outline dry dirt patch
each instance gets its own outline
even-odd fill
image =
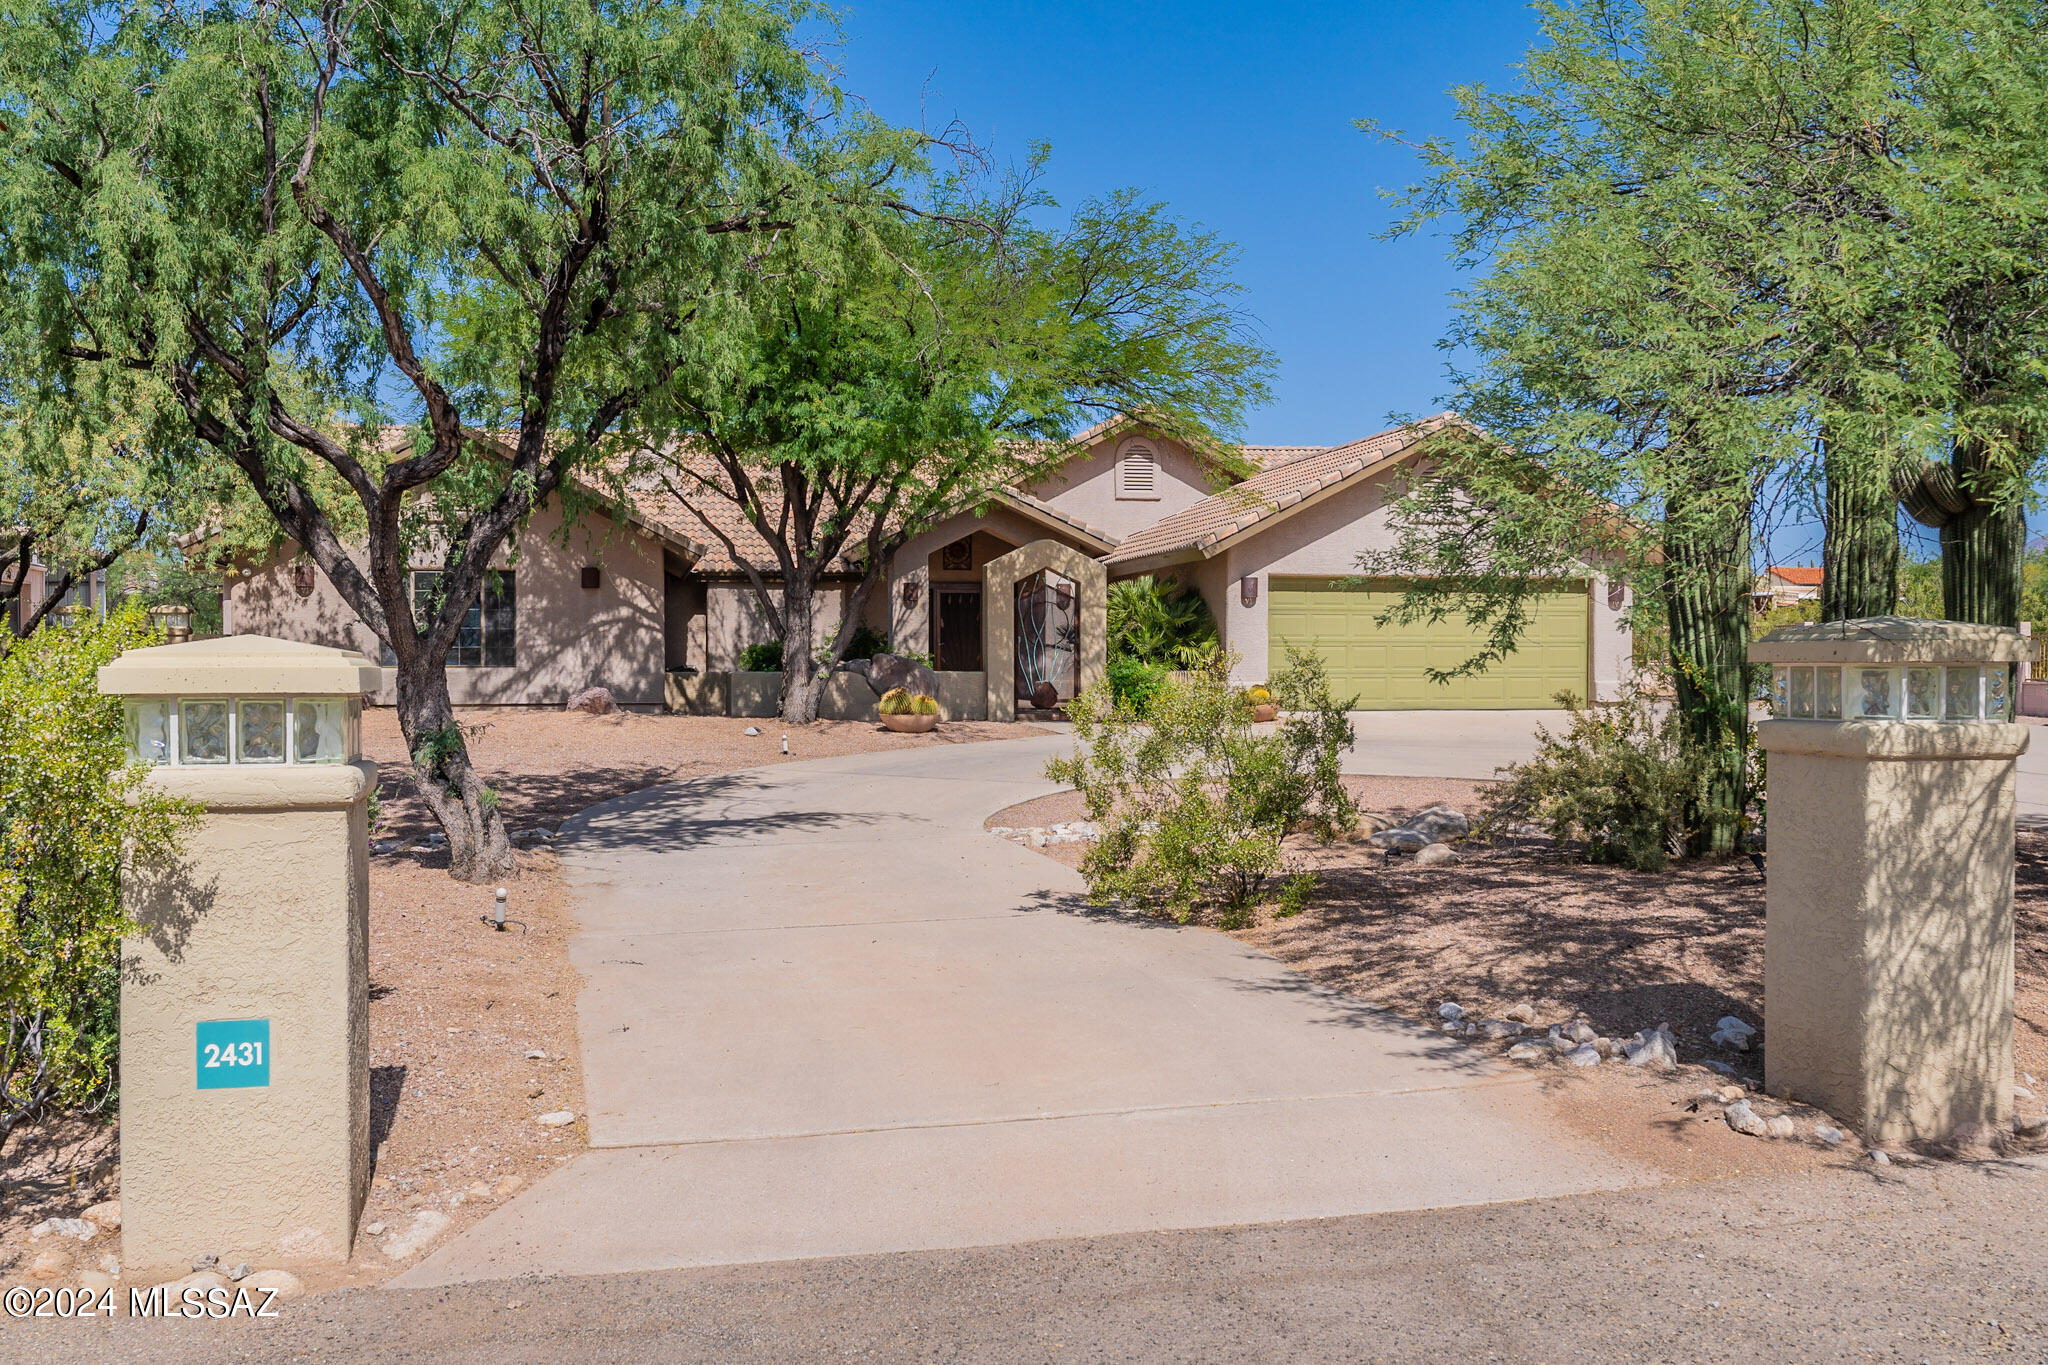
[[[1584,1015],[1603,1036],[1625,1037],[1667,1023],[1677,1038],[1681,1070],[1666,1077],[1617,1066],[1545,1070],[1544,1102],[1564,1121],[1626,1155],[1653,1162],[1679,1177],[1706,1177],[1857,1158],[1861,1150],[1853,1137],[1835,1149],[1813,1141],[1758,1141],[1731,1132],[1717,1103],[1694,1104],[1703,1089],[1735,1083],[1757,1093],[1763,1085],[1762,1057],[1710,1044],[1715,1022],[1729,1013],[1762,1026],[1764,869],[1762,857],[1682,864],[1653,875],[1571,861],[1539,838],[1487,850],[1467,846],[1461,863],[1425,868],[1357,842],[1322,847],[1298,837],[1287,846],[1291,866],[1317,870],[1322,882],[1309,909],[1285,920],[1267,912],[1235,936],[1272,954],[1317,982],[1435,1027],[1441,1002],[1456,1001],[1475,1018],[1499,1018],[1515,1005],[1529,1003],[1542,1027]],[[2018,835],[2016,1051],[2021,1078],[2048,1078],[2048,834],[2024,831]],[[1360,805],[1403,819],[1439,802],[1475,813],[1487,783],[1347,776]],[[1086,819],[1080,797],[1071,791],[1014,806],[989,818],[991,827],[1030,828]],[[1758,1097],[1760,1112],[1790,1112],[1804,1136],[1829,1119],[1815,1110]],[[1066,842],[1039,851],[1077,867],[1085,845]],[[1706,1068],[1709,1059],[1735,1069],[1731,1079]],[[2021,1100],[2022,1113],[2040,1112],[2041,1103]],[[1502,1053],[1510,1043],[1472,1043]]]
[[[370,1021],[373,1181],[353,1261],[341,1268],[270,1263],[297,1272],[311,1289],[376,1282],[398,1271],[585,1147],[586,1133],[574,1010],[580,979],[567,960],[574,923],[554,853],[544,847],[517,853],[522,875],[509,884],[509,929],[501,934],[482,922],[492,907],[494,888],[451,881],[445,852],[373,853],[370,882]],[[555,829],[563,818],[595,803],[664,782],[802,759],[1024,737],[1046,731],[1027,724],[949,723],[926,735],[899,735],[872,724],[839,721],[793,728],[768,720],[621,714],[607,717],[506,708],[463,712],[475,763],[499,790],[513,830]],[[0,1281],[62,1285],[120,1255],[117,1232],[85,1242],[29,1231],[48,1218],[70,1218],[119,1193],[117,1125],[62,1116],[13,1137],[0,1158]],[[415,793],[394,713],[377,709],[364,717],[364,752],[379,765],[381,821],[374,842],[403,844],[435,827]],[[403,1257],[386,1252],[416,1227],[439,1228]],[[567,1127],[542,1126],[537,1118],[564,1110],[577,1116]],[[30,1277],[39,1256],[48,1275]]]

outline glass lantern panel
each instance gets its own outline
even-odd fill
[[[1944,718],[1950,720],[1974,720],[1980,717],[1979,687],[1981,670],[1973,667],[1964,668],[1950,667],[1945,670],[1944,707]]]
[[[1816,717],[1823,719],[1841,720],[1843,712],[1843,670],[1838,667],[1821,667],[1816,670]]]
[[[237,729],[237,762],[247,764],[284,763],[287,757],[286,736],[287,702],[280,700],[243,700],[239,702],[239,723]]]
[[[299,699],[294,704],[294,761],[308,764],[339,763],[348,759],[348,702],[340,699]]]
[[[229,704],[224,700],[189,700],[180,703],[180,762],[186,764],[221,764],[229,761]]]
[[[1856,715],[1867,718],[1888,718],[1896,714],[1895,703],[1897,688],[1897,675],[1893,670],[1882,668],[1866,668],[1857,670]]]
[[[1773,713],[1780,717],[1789,716],[1789,668],[1780,666],[1774,669],[1773,690]]]
[[[1814,668],[1807,666],[1796,666],[1791,669],[1791,715],[1796,718],[1812,718],[1814,714]]]
[[[1985,709],[1986,719],[2002,721],[2010,720],[2010,679],[2012,671],[2010,666],[1999,666],[1986,669]]]
[[[1907,669],[1906,696],[1906,717],[1912,719],[1933,719],[1939,715],[1939,669],[1930,667],[1917,667]]]
[[[173,703],[167,700],[128,700],[125,705],[127,747],[133,760],[148,765],[168,764],[172,761]]]

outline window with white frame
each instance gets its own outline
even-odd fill
[[[1129,500],[1155,500],[1159,498],[1157,457],[1151,446],[1143,443],[1132,443],[1120,452],[1115,471],[1115,494],[1117,498]]]

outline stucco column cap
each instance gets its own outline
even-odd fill
[[[257,635],[240,635],[129,650],[98,670],[98,690],[104,695],[151,697],[280,695],[303,696],[354,696],[379,689],[383,671],[359,652]]]
[[[1751,662],[1774,664],[1832,664],[1917,665],[2015,663],[2029,658],[2029,642],[2015,629],[1966,623],[1887,616],[1838,621],[1800,623],[1776,629],[1751,645],[1747,656]]]
[[[245,812],[347,808],[362,800],[377,785],[378,769],[372,761],[362,759],[334,764],[162,766],[149,769],[143,784],[162,794],[195,802],[208,810]]]
[[[1756,741],[1767,753],[1789,753],[1880,761],[1998,759],[2015,758],[2030,747],[2031,726],[2005,722],[1868,719],[1845,720],[1771,719],[1756,724]]]

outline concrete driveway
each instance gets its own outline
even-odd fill
[[[1357,711],[1348,713],[1357,739],[1343,760],[1342,770],[1348,773],[1393,776],[1492,779],[1500,766],[1528,760],[1538,748],[1535,733],[1540,724],[1559,734],[1569,725],[1569,713],[1558,710],[1508,711]]]
[[[1089,911],[1074,872],[980,830],[988,813],[1053,789],[1039,774],[1061,740],[1027,739],[796,764],[653,789],[594,809],[566,825],[560,846],[582,928],[572,954],[587,983],[578,1004],[593,1148],[404,1275],[411,1287],[534,1273],[600,1273],[1247,1223],[1516,1199],[1647,1182],[1654,1177],[1543,1123],[1528,1075],[1496,1069],[1467,1048],[1328,992],[1221,934]]]

